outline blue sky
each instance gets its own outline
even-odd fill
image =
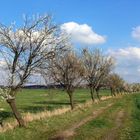
[[[102,36],[106,36],[106,41],[103,43],[99,43],[97,46],[101,47],[104,51],[108,51],[112,54],[116,56],[117,62],[117,72],[121,74],[125,79],[131,82],[135,82],[139,81],[140,68],[139,57],[140,52],[139,45],[140,44],[139,31],[140,29],[136,30],[136,33],[138,33],[138,37],[132,35],[133,28],[136,28],[140,26],[140,0],[35,0],[25,0],[21,1],[17,0],[1,0],[0,9],[0,22],[9,25],[12,21],[16,21],[19,26],[22,22],[22,15],[25,14],[29,15],[49,13],[53,15],[54,21],[58,24],[63,24],[71,22],[76,23],[75,25],[81,25],[85,24],[90,27],[91,27],[94,32]],[[128,59],[133,52],[134,54],[132,62],[133,64],[137,58],[137,64],[132,68],[131,63],[129,66],[127,65]],[[135,57],[135,53],[138,53],[137,57]],[[95,44],[92,46],[96,46]],[[126,73],[124,74],[124,70]]]
[[[96,32],[107,36],[107,43],[103,45],[105,46],[112,47],[118,47],[123,46],[130,43],[135,43],[131,38],[131,32],[132,28],[140,24],[140,14],[139,9],[140,1],[138,0],[35,0],[37,1],[31,0],[26,0],[22,1],[16,0],[1,0],[0,13],[0,21],[4,23],[8,24],[12,21],[15,21],[20,24],[22,20],[22,15],[24,14],[28,14],[30,15],[38,13],[49,13],[53,14],[54,18],[55,21],[59,24],[71,21],[77,22],[82,24],[85,23],[93,27],[94,31],[96,31]]]

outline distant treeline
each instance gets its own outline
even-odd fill
[[[53,84],[49,85],[29,85],[23,86],[23,88],[28,89],[52,89],[59,88],[63,88],[63,86],[58,84]]]

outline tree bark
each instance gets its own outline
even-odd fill
[[[15,99],[7,99],[7,102],[11,108],[14,115],[19,125],[19,127],[25,127],[25,123],[21,116],[21,115],[18,110],[16,106],[16,104]]]
[[[113,96],[113,92],[111,87],[110,90],[111,96]]]
[[[1,118],[0,121],[0,126],[3,127],[3,122]]]
[[[99,89],[96,89],[96,94],[98,99],[100,100],[99,91]]]
[[[92,87],[90,87],[90,92],[92,101],[94,102],[94,94],[93,96],[94,92],[94,91]]]
[[[115,92],[113,88],[110,88],[111,94],[111,96],[115,96]]]
[[[75,109],[74,108],[74,107],[73,94],[72,92],[68,92],[69,97],[70,101],[71,110]]]

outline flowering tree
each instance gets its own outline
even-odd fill
[[[23,26],[19,28],[15,27],[15,25],[12,25],[8,27],[4,25],[0,24],[0,49],[1,55],[0,57],[3,62],[3,70],[0,71],[5,71],[5,81],[3,84],[3,91],[1,88],[1,92],[0,94],[6,101],[10,106],[13,112],[13,113],[19,124],[19,126],[25,126],[24,121],[21,116],[18,110],[17,109],[15,99],[19,89],[25,84],[27,83],[31,75],[32,75],[43,65],[44,61],[45,61],[53,57],[58,50],[62,50],[63,46],[59,44],[63,42],[63,40],[60,34],[61,34],[58,29],[57,26],[52,23],[52,21],[51,16],[47,15],[43,16],[40,16],[32,18],[25,17]]]
[[[73,94],[76,87],[81,83],[83,74],[84,74],[84,70],[82,66],[82,64],[80,60],[73,51],[66,51],[65,53],[57,55],[49,62],[49,66],[47,70],[49,71],[50,75],[55,82],[61,84],[61,86],[63,86],[67,93],[69,97],[70,101],[71,109],[75,109],[74,108]],[[46,77],[47,79],[47,76]]]
[[[98,88],[103,80],[105,79],[110,72],[112,68],[113,64],[114,66],[114,62],[112,58],[113,57],[108,57],[102,54],[100,50],[96,49],[91,52],[87,51],[89,50],[84,49],[83,52],[83,63],[85,70],[85,79],[87,82],[90,89],[91,97],[94,102],[94,90],[96,89],[97,96],[100,100],[99,95]]]

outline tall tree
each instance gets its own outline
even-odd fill
[[[63,40],[60,35],[60,33],[57,26],[53,24],[52,20],[50,15],[47,15],[43,16],[37,16],[32,18],[28,17],[25,17],[23,26],[18,28],[14,25],[13,24],[8,27],[4,25],[0,24],[0,49],[2,61],[4,62],[3,71],[5,71],[5,82],[3,83],[5,87],[2,89],[6,92],[1,92],[0,94],[6,101],[10,106],[13,112],[13,113],[19,124],[19,126],[24,126],[25,124],[17,108],[15,99],[19,89],[25,84],[27,83],[31,75],[33,75],[36,70],[41,66],[46,59],[48,59],[52,58],[57,50],[60,50],[64,47],[61,45],[59,45]]]
[[[51,76],[55,82],[60,84],[66,91],[69,97],[70,101],[71,109],[75,109],[74,108],[73,94],[75,89],[80,83],[82,79],[81,76],[83,76],[83,72],[84,72],[82,67],[81,62],[73,51],[66,51],[66,52],[62,54],[56,55],[54,59],[52,59],[49,63],[49,68],[48,70],[51,75]],[[47,79],[47,76],[46,77]]]
[[[107,79],[107,83],[110,88],[111,92],[112,97],[113,96],[116,96],[117,93],[122,93],[124,90],[123,91],[124,87],[124,83],[125,83],[123,79],[117,74],[115,73],[113,73],[109,75]]]
[[[86,49],[84,49],[83,52],[83,64],[85,68],[85,79],[87,82],[90,89],[91,97],[94,102],[94,90],[96,89],[97,96],[100,100],[99,96],[99,92],[98,91],[100,90],[98,90],[101,83],[105,77],[109,74],[111,70],[113,65],[114,65],[114,61],[113,61],[112,57],[108,57],[102,54],[100,50],[99,49],[95,49],[92,51],[90,51]]]

